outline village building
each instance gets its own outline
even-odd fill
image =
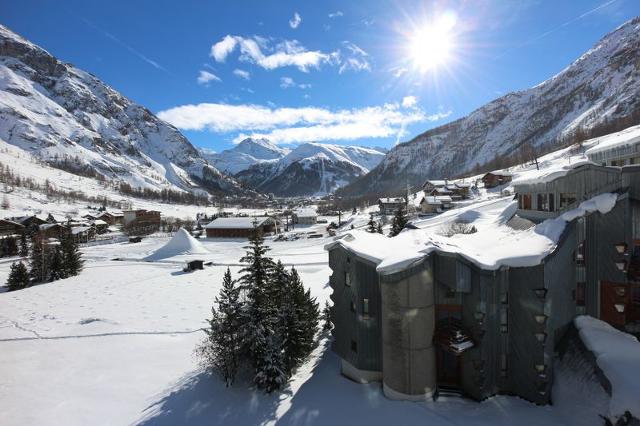
[[[438,188],[442,188],[446,186],[447,184],[447,180],[433,180],[431,179],[424,182],[422,189],[425,193],[429,193],[435,189]]]
[[[453,199],[449,196],[424,196],[420,202],[420,211],[425,214],[440,213],[445,210],[449,209],[453,207]]]
[[[102,234],[109,231],[109,223],[103,220],[99,219],[96,219],[88,223],[95,228],[96,233],[101,234]]]
[[[105,211],[93,219],[90,220],[101,220],[105,222],[110,226],[117,225],[122,225],[124,221],[124,215],[120,213],[113,213]]]
[[[161,213],[158,211],[152,211],[141,209],[129,210],[123,212],[123,223],[124,227],[131,229],[138,233],[150,234],[159,230],[161,223]]]
[[[382,198],[378,199],[379,212],[383,215],[393,215],[400,209],[406,209],[406,202],[405,198],[401,197],[396,197],[394,198]]]
[[[26,216],[10,218],[9,220],[11,220],[25,226],[25,228],[30,228],[39,226],[39,225],[47,223],[46,220],[43,219],[37,216],[33,215],[34,216]]]
[[[70,227],[70,232],[76,242],[80,243],[84,243],[95,240],[96,231],[94,227],[89,225],[79,225]]]
[[[25,228],[25,226],[19,223],[6,219],[0,219],[0,237],[3,237],[22,234]]]
[[[640,126],[633,126],[622,131],[591,139],[583,142],[584,146],[588,147],[585,153],[591,162],[607,166],[620,166],[640,164]]]
[[[484,188],[492,188],[506,184],[512,181],[512,174],[508,172],[502,171],[494,171],[485,174],[480,180],[484,183]]]
[[[38,237],[45,239],[61,239],[65,236],[70,234],[70,229],[62,224],[56,223],[45,223],[38,226]]]
[[[293,213],[293,221],[295,224],[306,225],[312,225],[317,223],[317,213],[315,209],[309,208],[298,208]]]
[[[480,401],[500,393],[515,395],[538,404],[551,402],[555,358],[562,349],[562,341],[576,314],[589,314],[622,329],[640,324],[640,286],[632,272],[636,242],[640,242],[634,205],[640,201],[640,166],[613,170],[622,178],[609,180],[598,189],[574,190],[577,199],[548,220],[536,225],[542,218],[528,219],[519,215],[518,202],[508,197],[458,209],[451,223],[468,224],[474,228],[451,238],[439,222],[432,226],[429,219],[391,239],[361,231],[353,231],[328,245],[333,305],[330,316],[334,325],[332,350],[340,356],[342,374],[360,382],[382,381],[384,395],[394,399],[418,400],[437,395],[439,391],[458,392]],[[577,169],[544,184],[562,187],[564,179],[589,180],[608,172],[595,166]]]
[[[264,217],[220,217],[213,220],[205,226],[206,234],[207,238],[248,238],[257,228],[264,234],[280,233],[281,229],[281,224],[276,218],[263,216]]]

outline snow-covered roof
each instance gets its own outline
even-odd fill
[[[443,180],[430,180],[432,179],[425,181],[425,185],[428,183],[434,186],[443,186],[447,184],[447,181]]]
[[[296,209],[294,212],[295,215],[299,217],[316,217],[317,215],[317,211],[311,208],[299,208],[301,209]]]
[[[382,204],[392,204],[405,203],[405,199],[401,197],[397,197],[393,198],[379,198],[378,202]]]
[[[99,219],[97,219],[91,222],[95,225],[108,225],[107,222],[104,221]]]
[[[88,231],[93,228],[90,226],[75,226],[71,227],[71,232],[74,236],[75,235]]]
[[[471,183],[465,182],[457,182],[453,184],[456,186],[454,187],[461,188],[469,188],[473,185]]]
[[[584,145],[589,147],[586,151],[586,155],[589,155],[615,148],[622,146],[638,144],[640,143],[640,125],[633,126],[618,132],[595,138],[583,142]]]
[[[41,230],[45,230],[50,229],[56,227],[64,227],[63,225],[56,223],[47,223],[39,225],[39,229]]]
[[[327,245],[326,250],[339,245],[377,264],[377,271],[383,274],[390,274],[411,266],[421,261],[432,252],[456,253],[484,269],[495,270],[502,266],[521,267],[538,265],[548,255],[554,251],[567,222],[591,212],[597,211],[608,213],[616,204],[617,194],[604,193],[584,202],[577,208],[564,213],[560,217],[547,220],[531,228],[524,230],[516,230],[506,224],[513,217],[517,208],[517,202],[508,197],[482,202],[447,212],[433,218],[412,222],[418,229],[404,231],[392,238],[359,230],[352,231]],[[478,232],[470,234],[457,234],[450,237],[445,236],[443,230],[450,222],[465,222],[474,226]]]
[[[440,202],[445,203],[450,203],[453,201],[451,197],[451,196],[446,195],[444,196],[434,196],[435,199]]]
[[[616,417],[621,415],[629,409],[633,416],[640,419],[640,343],[636,337],[618,330],[603,321],[587,316],[579,316],[574,319],[574,323],[584,344],[595,356],[597,364],[611,384],[611,399],[609,405],[609,417]]]
[[[207,229],[253,229],[255,224],[261,225],[268,221],[273,221],[273,219],[269,217],[261,216],[263,217],[241,217],[217,218],[209,223],[204,227]]]
[[[442,201],[438,200],[437,197],[433,196],[427,196],[423,197],[420,203],[420,204],[424,203],[434,205],[441,205],[442,203]]]

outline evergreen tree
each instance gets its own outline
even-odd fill
[[[45,254],[45,247],[42,238],[35,236],[32,242],[32,247],[29,265],[29,272],[32,282],[36,282],[36,283],[45,281],[48,276],[48,260]]]
[[[379,222],[377,224],[376,232],[379,234],[383,234],[383,231],[382,224],[383,223]]]
[[[308,356],[313,349],[315,340],[319,317],[319,309],[315,299],[311,297],[309,290],[305,291],[304,287],[295,268],[291,268],[291,279],[290,285],[293,296],[293,303],[295,307],[295,316],[296,320],[295,327],[290,332],[292,339],[286,358],[289,362],[289,367],[294,368],[301,364]]]
[[[77,275],[82,271],[84,262],[81,255],[78,244],[71,234],[66,234],[61,238],[62,262],[62,266],[63,274],[65,277],[69,277]]]
[[[372,216],[371,216],[369,221],[367,231],[371,233],[375,233],[376,231],[376,222],[374,221]]]
[[[16,290],[28,287],[30,284],[29,274],[27,269],[25,265],[20,261],[12,264],[10,268],[10,273],[6,284],[10,291]]]
[[[408,221],[403,208],[399,207],[394,216],[392,223],[392,228],[389,235],[390,237],[394,237],[398,235],[402,231],[406,225]]]
[[[49,281],[55,281],[66,277],[61,248],[59,246],[55,246],[50,252],[49,269],[49,273],[48,277]]]
[[[19,255],[22,257],[27,257],[29,254],[27,239],[26,234],[23,232],[21,235],[20,242]]]
[[[333,329],[333,325],[331,321],[330,306],[328,301],[326,301],[322,313],[321,320],[323,325],[322,330],[326,332],[330,331]]]
[[[212,307],[212,318],[209,322],[209,329],[205,330],[208,338],[204,345],[199,349],[200,353],[204,358],[207,365],[218,371],[225,382],[226,386],[232,385],[240,365],[242,332],[241,324],[243,307],[239,297],[241,292],[232,278],[229,267],[224,275],[222,288],[219,295],[215,300],[218,308]]]
[[[283,365],[283,357],[282,344],[277,335],[269,332],[267,327],[263,324],[258,324],[255,329],[254,336],[254,345],[259,348],[255,355],[255,371],[254,382],[260,388],[270,393],[283,387],[286,383],[288,378]]]

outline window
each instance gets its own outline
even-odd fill
[[[586,283],[584,282],[578,282],[576,285],[575,296],[576,306],[585,306],[585,295]]]
[[[548,196],[548,211],[552,212],[555,211],[555,197],[553,193],[549,193]]]
[[[531,210],[531,201],[532,199],[531,194],[523,194],[522,197],[522,209],[527,210]]]
[[[356,307],[354,302],[352,300],[350,303],[350,310],[355,313],[356,311]]]
[[[351,351],[355,353],[357,353],[357,344],[355,340],[351,340]]]
[[[507,333],[508,331],[508,313],[507,308],[501,308],[500,311],[500,322],[501,324],[500,329],[502,333]]]
[[[584,240],[578,245],[575,257],[576,264],[579,266],[584,266],[585,264],[585,242]]]
[[[351,286],[351,279],[350,274],[349,272],[345,272],[344,275],[344,281],[346,286]]]
[[[575,193],[561,193],[560,196],[560,206],[559,204],[560,209],[563,209],[568,207],[573,204],[577,201],[577,198]]]
[[[364,300],[363,298],[363,315],[366,317],[370,316],[369,315],[369,299],[365,298]]]

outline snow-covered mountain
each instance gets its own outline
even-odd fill
[[[478,166],[489,165],[492,161],[532,148],[538,152],[546,152],[598,133],[602,134],[640,122],[640,18],[634,18],[607,35],[590,50],[561,72],[535,87],[503,96],[476,110],[466,117],[428,131],[407,142],[395,146],[376,168],[340,191],[342,195],[358,196],[397,192],[403,189],[407,182],[418,185],[428,178],[444,178],[469,172]]]
[[[263,138],[259,139],[247,138],[242,141],[232,149],[225,150],[219,153],[213,153],[205,149],[200,149],[202,155],[206,159],[219,170],[232,175],[247,169],[255,164],[267,161],[276,161],[282,158],[291,151],[288,149],[279,147],[268,140]]]
[[[177,129],[158,118],[145,108],[132,102],[94,76],[71,65],[60,61],[47,52],[0,25],[0,139],[29,152],[51,165],[79,174],[126,182],[135,187],[155,189],[171,188],[198,191],[204,188],[211,191],[232,192],[239,190],[237,182],[221,173],[204,159],[200,153]]]
[[[236,178],[247,186],[264,193],[272,193],[283,196],[322,195],[330,193],[365,174],[382,160],[384,153],[375,149],[353,146],[346,146],[318,143],[303,143],[278,160],[264,161],[256,164],[236,174]]]

